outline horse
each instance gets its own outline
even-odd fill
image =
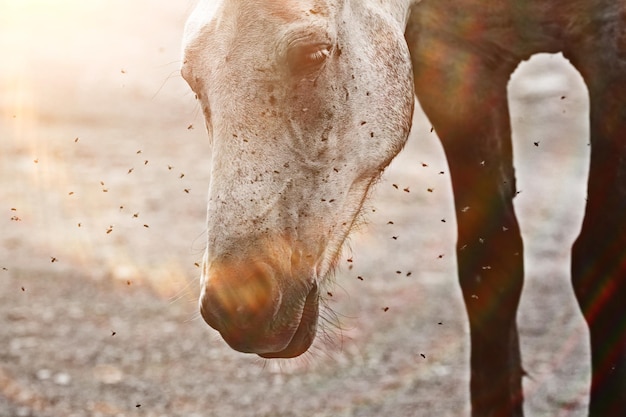
[[[402,150],[409,134],[416,97],[441,141],[449,166],[456,210],[458,275],[470,326],[470,398],[474,417],[523,416],[522,367],[516,317],[523,281],[523,244],[512,201],[516,192],[506,85],[517,64],[540,52],[562,53],[581,74],[589,90],[591,154],[586,206],[582,229],[572,248],[571,278],[575,296],[590,331],[592,374],[590,390],[589,417],[626,416],[626,104],[626,2],[613,0],[459,0],[455,1],[417,0],[201,0],[184,27],[182,75],[194,92],[203,112],[212,150],[208,204],[207,247],[203,259],[199,305],[202,317],[233,349],[267,358],[289,358],[304,354],[316,336],[321,287],[335,267],[344,242],[357,222],[368,195],[388,163]]]

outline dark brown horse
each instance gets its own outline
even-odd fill
[[[267,357],[294,357],[306,351],[315,337],[321,284],[330,272],[374,181],[405,144],[409,132],[415,94],[441,139],[451,171],[458,225],[458,271],[471,329],[471,393],[473,416],[522,416],[522,370],[516,316],[523,280],[523,245],[512,202],[516,192],[506,87],[511,74],[520,62],[539,52],[562,52],[584,78],[590,94],[591,158],[587,205],[582,230],[572,250],[572,283],[591,335],[592,377],[590,417],[626,416],[626,3],[622,0],[421,0],[209,0],[201,2],[186,26],[183,74],[201,102],[212,143],[212,170],[208,210],[208,245],[204,261],[200,302],[202,316],[235,349]]]

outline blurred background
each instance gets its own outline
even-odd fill
[[[195,1],[133,0],[0,0],[0,349],[0,416],[91,416],[469,416],[468,330],[456,274],[454,249],[455,225],[447,166],[436,136],[418,107],[408,148],[392,163],[367,207],[369,224],[352,236],[327,295],[324,328],[310,354],[295,360],[270,362],[232,351],[199,317],[196,306],[199,270],[204,245],[209,146],[200,109],[179,74],[182,29]],[[525,240],[526,282],[519,318],[523,349],[527,414],[535,416],[585,416],[589,375],[587,333],[569,286],[569,249],[579,230],[584,204],[588,157],[587,93],[579,74],[559,55],[539,55],[518,68],[509,87],[519,194],[515,201]]]

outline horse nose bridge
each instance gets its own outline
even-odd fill
[[[291,192],[293,185],[293,179],[288,176],[281,176],[281,172],[271,170],[257,174],[251,174],[243,170],[228,169],[216,169],[211,179],[207,221],[208,233],[219,247],[236,246],[241,242],[250,241],[251,235],[256,240],[261,239],[270,231],[278,232],[285,235],[289,235],[291,230],[298,225],[298,216],[301,211],[301,207],[305,202]]]
[[[206,322],[212,327],[223,333],[236,334],[240,331],[263,327],[272,322],[280,306],[282,295],[278,284],[277,273],[271,266],[263,262],[250,262],[240,265],[217,264],[209,267],[207,279],[201,301],[201,313]]]

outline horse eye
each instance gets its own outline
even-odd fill
[[[321,68],[331,53],[331,46],[326,44],[298,44],[291,47],[287,56],[288,64],[292,74],[303,75],[314,72]]]

